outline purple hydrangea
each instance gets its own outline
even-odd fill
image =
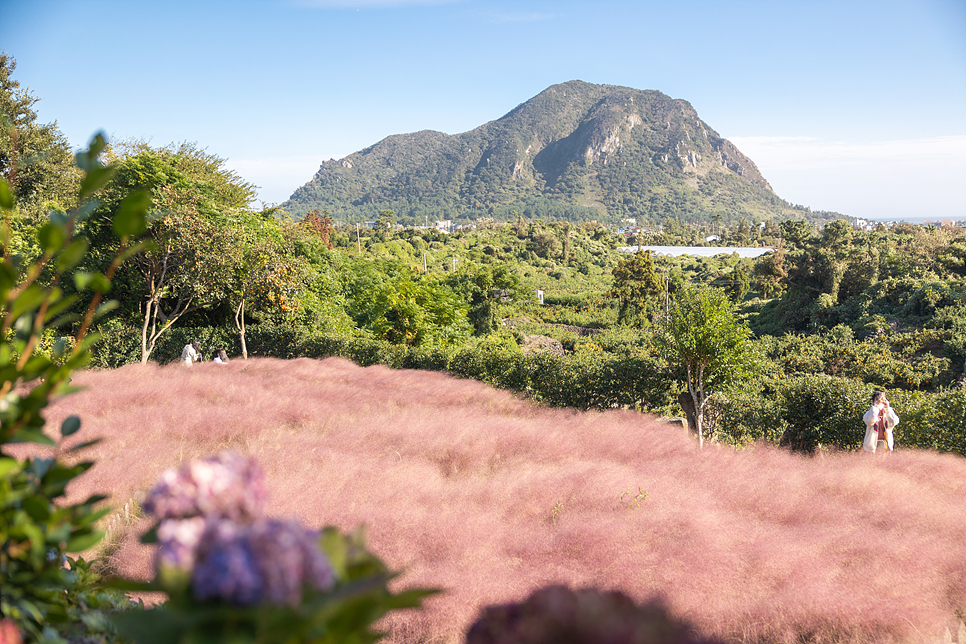
[[[249,543],[264,579],[265,598],[269,603],[297,605],[301,602],[303,589],[307,587],[322,591],[331,589],[336,580],[330,564],[319,545],[317,532],[305,529],[297,520],[266,519],[254,522],[249,529]]]
[[[197,561],[192,576],[192,587],[195,597],[200,600],[219,599],[235,604],[248,605],[259,603],[263,597],[263,579],[247,538],[248,526],[224,519],[209,520],[197,552]]]
[[[218,600],[240,605],[252,605],[263,601],[274,604],[298,606],[306,588],[326,591],[335,585],[335,576],[329,561],[320,548],[318,532],[305,529],[297,520],[262,519],[266,495],[262,471],[253,461],[233,452],[223,452],[212,457],[191,461],[179,469],[165,472],[160,483],[152,490],[144,508],[161,519],[157,531],[160,548],[156,557],[156,570],[175,569],[190,574],[194,597],[199,600]]]
[[[262,519],[250,524],[241,525],[225,519],[211,519],[207,523],[200,540],[191,582],[195,597],[200,600],[219,599],[235,604],[248,605],[264,601],[275,604],[296,606],[301,602],[304,587],[322,590],[331,589],[335,582],[334,574],[328,560],[319,547],[317,533],[305,529],[297,520]]]
[[[194,567],[196,556],[196,552],[206,528],[206,520],[202,517],[194,517],[187,519],[168,519],[161,522],[157,529],[157,535],[160,546],[155,559],[155,564],[158,569],[169,567],[190,573]]]
[[[218,516],[244,522],[263,516],[267,496],[263,472],[256,462],[232,451],[225,451],[213,456],[190,461],[179,469],[165,471],[159,483],[150,493],[143,509],[161,519],[184,518],[196,516]]]

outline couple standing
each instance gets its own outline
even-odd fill
[[[865,437],[863,443],[863,450],[874,453],[879,449],[893,451],[894,445],[893,428],[899,424],[899,418],[887,399],[885,392],[879,391],[873,394],[872,405],[863,417],[866,427]]]

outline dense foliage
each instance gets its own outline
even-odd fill
[[[137,195],[123,202],[111,229],[118,239],[117,254],[105,273],[76,271],[87,250],[87,241],[74,235],[78,222],[90,213],[89,200],[106,182],[113,171],[99,162],[105,141],[98,135],[86,152],[77,154],[77,163],[84,172],[76,205],[68,214],[55,212],[36,230],[40,256],[34,260],[14,252],[10,244],[12,216],[18,199],[4,178],[0,178],[0,209],[3,213],[3,261],[0,265],[0,304],[3,308],[0,335],[0,389],[0,543],[0,584],[3,588],[0,611],[33,641],[62,642],[64,637],[97,638],[113,632],[104,612],[126,603],[119,595],[105,588],[85,560],[68,558],[67,554],[85,551],[99,542],[104,534],[95,523],[110,510],[103,505],[104,496],[94,495],[78,503],[65,503],[67,486],[94,464],[78,459],[90,442],[68,445],[67,440],[81,429],[81,420],[74,415],[62,422],[57,443],[44,432],[43,412],[52,397],[71,393],[70,373],[88,363],[91,345],[98,336],[86,334],[91,322],[111,309],[114,302],[101,303],[101,296],[109,290],[111,277],[123,256],[137,250],[130,240],[144,229],[146,211]],[[45,348],[44,336],[70,318],[70,305],[79,303],[84,311],[74,338],[61,338]],[[24,442],[55,446],[53,456],[18,460],[5,447]],[[66,297],[60,283],[71,272],[77,293]]]

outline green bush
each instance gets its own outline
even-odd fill
[[[123,597],[106,589],[84,560],[73,561],[66,554],[84,551],[98,544],[103,535],[95,523],[110,510],[101,503],[105,497],[96,495],[77,503],[66,503],[66,488],[94,464],[78,458],[89,442],[67,447],[66,440],[80,430],[81,420],[74,415],[63,422],[56,442],[44,433],[43,411],[53,397],[71,393],[70,374],[90,361],[90,348],[99,336],[85,332],[96,318],[113,307],[114,303],[99,304],[121,259],[117,257],[105,274],[77,271],[88,250],[87,240],[72,237],[76,222],[90,211],[87,200],[111,178],[112,170],[101,165],[98,159],[107,142],[98,134],[87,151],[77,154],[78,164],[84,172],[77,206],[69,215],[53,212],[37,232],[43,255],[28,263],[6,249],[7,234],[1,235],[5,245],[0,270],[0,300],[3,332],[0,336],[0,538],[0,614],[13,621],[28,641],[61,642],[65,640],[100,642],[114,635],[101,610],[126,603]],[[125,200],[111,225],[121,242],[119,254],[138,251],[128,240],[144,231],[149,200],[137,192]],[[28,442],[56,447],[53,456],[17,460],[4,451],[6,444]],[[0,177],[0,209],[7,223],[16,206],[6,180]],[[72,322],[79,323],[74,341],[61,339],[45,344],[52,337],[49,330]],[[77,293],[65,297],[60,282],[72,270]],[[78,321],[67,313],[75,303],[87,311]]]

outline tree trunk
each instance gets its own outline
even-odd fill
[[[686,419],[689,432],[695,436],[698,435],[696,415],[696,410],[693,399],[689,391],[679,393],[678,399],[679,403],[685,414]]]
[[[141,341],[142,350],[141,361],[142,364],[147,363],[153,347],[153,343],[148,340],[154,335],[151,323],[153,318],[152,312],[155,305],[153,299],[148,299],[145,310],[144,320],[142,328]]]
[[[243,359],[248,359],[247,348],[245,337],[245,325],[244,316],[245,300],[243,297],[236,309],[235,320],[236,328],[239,333],[240,345]]]

